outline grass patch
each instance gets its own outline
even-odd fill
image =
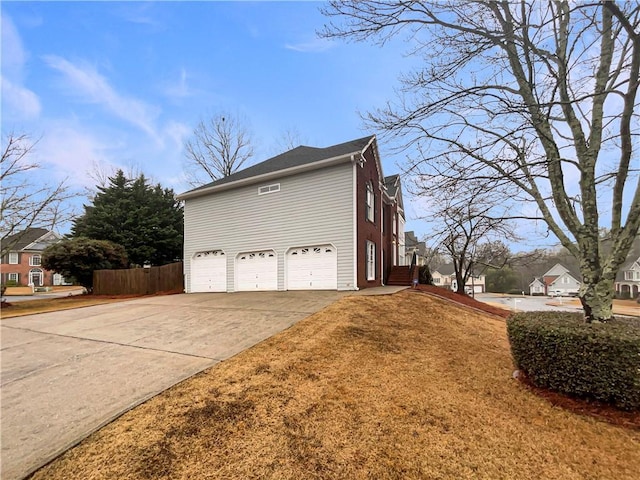
[[[11,302],[11,297],[7,297],[8,306],[3,306],[0,313],[1,318],[9,318],[35,314],[59,311],[122,301],[130,300],[140,296],[123,296],[89,295],[76,295],[68,297],[48,298],[29,300],[18,302]]]
[[[510,377],[513,370],[504,321],[453,305],[432,296],[404,292],[390,296],[345,298],[278,335],[178,385],[122,416],[32,476],[37,479],[241,478],[254,479],[448,479],[471,478],[500,479],[635,479],[640,468],[640,431],[618,427],[554,407]]]

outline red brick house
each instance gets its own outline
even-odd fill
[[[28,228],[28,229],[6,237],[2,239],[2,243],[9,246],[9,251],[1,257],[0,271],[1,275],[0,279],[2,284],[15,281],[17,285],[30,286],[50,286],[56,284],[62,284],[64,281],[62,277],[42,268],[41,264],[42,252],[48,246],[61,240],[60,236],[54,232],[43,228]]]

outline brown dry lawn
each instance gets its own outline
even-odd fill
[[[43,298],[18,302],[11,302],[11,297],[7,297],[7,301],[11,305],[7,307],[3,306],[0,315],[1,318],[9,318],[28,315],[65,310],[116,302],[130,300],[136,296],[107,296],[85,295],[76,295],[76,296],[53,298]]]
[[[504,322],[420,293],[407,291],[391,296],[345,298],[278,335],[178,385],[122,416],[34,475],[39,479],[450,479],[638,479],[640,472],[640,431],[618,427],[554,407],[511,378],[512,368]]]

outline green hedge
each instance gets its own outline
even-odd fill
[[[507,321],[507,330],[513,356],[516,367],[524,372],[534,385],[546,388],[580,398],[598,400],[625,410],[640,410],[640,321],[633,319],[617,319],[607,324],[585,323],[582,314],[562,312],[523,312],[510,315]]]

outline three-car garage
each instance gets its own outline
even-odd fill
[[[288,248],[281,252],[271,249],[242,252],[235,254],[218,249],[214,249],[195,253],[190,261],[190,292],[266,291],[281,290],[336,290],[338,286],[338,260],[337,249],[331,244],[323,244]]]

